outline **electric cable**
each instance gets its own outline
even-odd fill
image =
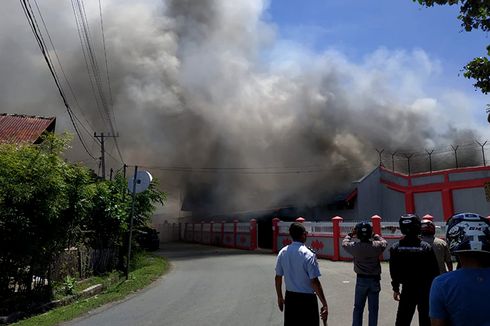
[[[47,48],[41,33],[33,10],[29,0],[20,0],[21,5],[23,9],[25,15],[44,58],[58,90],[68,114],[75,131],[83,147],[89,156],[95,159],[88,149],[82,137],[74,120],[74,114],[72,110],[69,105],[64,92],[60,83],[54,67],[48,53]]]

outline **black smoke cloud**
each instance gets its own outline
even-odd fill
[[[209,210],[218,212],[304,204],[311,205],[324,202],[331,194],[349,189],[351,183],[375,167],[378,159],[375,148],[393,152],[406,148],[422,150],[440,143],[446,144],[475,138],[474,132],[452,125],[440,108],[450,109],[450,99],[432,99],[423,89],[440,68],[423,50],[391,51],[381,48],[358,62],[351,62],[341,53],[331,49],[318,54],[298,44],[280,39],[273,24],[264,18],[268,3],[260,0],[190,0],[146,1],[108,1],[104,7],[104,22],[114,103],[115,122],[120,135],[118,142],[127,164],[144,166],[161,180],[162,187],[178,202],[192,189]],[[58,116],[58,131],[72,128],[16,0],[9,1],[2,15],[0,34],[0,104],[5,112]],[[81,107],[74,111],[98,132],[109,130],[94,102],[70,6],[53,1],[42,1],[41,8],[64,67],[76,93]],[[100,66],[103,62],[98,15],[98,3],[85,2]],[[83,160],[97,169],[96,163],[88,159],[75,140],[70,156],[74,160]],[[186,167],[199,169],[193,173],[161,168]],[[89,140],[89,149],[95,154],[99,147]],[[115,168],[121,164],[113,160],[108,163]],[[216,167],[226,168],[217,170],[199,170]],[[113,144],[108,148],[117,157]]]

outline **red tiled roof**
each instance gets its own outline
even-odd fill
[[[20,143],[24,142],[33,143],[37,143],[40,137],[45,131],[54,132],[56,117],[51,117],[47,118],[43,117],[32,116],[2,113],[4,114],[0,114],[0,143]]]

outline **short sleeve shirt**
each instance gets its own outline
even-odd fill
[[[311,285],[311,279],[317,278],[321,275],[316,257],[316,255],[301,242],[294,242],[280,250],[277,258],[275,271],[277,275],[284,276],[286,286],[286,290],[294,292],[305,293],[315,293]]]
[[[463,268],[455,271],[443,274],[434,279],[431,289],[430,296],[430,310],[429,314],[431,318],[436,319],[449,320],[453,326],[464,326],[469,325],[490,326],[490,319],[488,313],[490,310],[490,300],[487,299],[490,292],[490,268]]]

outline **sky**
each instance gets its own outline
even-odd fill
[[[462,67],[473,57],[484,54],[488,36],[478,31],[463,33],[454,7],[424,8],[410,0],[344,1],[240,0],[102,0],[101,4],[113,102],[110,113],[119,135],[117,139],[125,163],[147,169],[159,178],[177,207],[191,190],[202,189],[210,206],[226,210],[241,210],[248,207],[268,207],[294,202],[315,204],[335,192],[349,190],[352,182],[372,170],[378,163],[377,148],[392,152],[423,152],[428,148],[442,149],[439,161],[447,161],[444,150],[451,144],[467,144],[490,139],[485,109],[488,100],[461,73]],[[0,14],[0,107],[3,112],[57,117],[57,132],[74,132],[73,128],[18,1],[7,0]],[[86,132],[82,134],[92,155],[97,158],[99,149],[91,134],[110,131],[107,120],[97,105],[91,87],[71,5],[57,0],[37,1],[64,71],[74,91],[74,97],[67,91],[68,99]],[[107,92],[98,0],[84,0],[94,51],[102,74],[102,89]],[[80,161],[98,172],[99,162],[90,158],[75,138],[67,157],[73,161]],[[108,140],[108,166],[119,170],[122,165],[113,142]]]
[[[374,1],[334,0],[329,1],[311,0],[303,3],[300,7],[295,0],[272,0],[264,18],[276,25],[281,39],[301,44],[316,52],[332,49],[338,50],[350,60],[357,62],[362,61],[377,50],[385,48],[389,51],[410,51],[421,50],[440,66],[438,72],[431,77],[432,84],[428,85],[428,94],[436,95],[453,88],[472,96],[474,101],[468,109],[476,120],[486,124],[485,113],[487,98],[472,86],[472,81],[463,77],[462,70],[465,64],[475,57],[484,55],[489,42],[487,33],[480,31],[465,32],[458,19],[459,6],[438,6],[427,8],[413,1],[392,1],[388,0]]]
[[[443,66],[455,71],[451,73],[456,78],[458,72],[468,59],[483,54],[488,40],[487,34],[480,31],[464,32],[457,17],[460,9],[456,6],[438,6],[427,8],[412,1],[391,1],[387,0],[375,1],[334,0],[330,1],[312,0],[301,6],[297,5],[297,1],[287,0],[272,0],[265,16],[266,19],[277,24],[281,37],[305,44],[317,51],[333,48],[338,49],[353,60],[361,60],[365,56],[381,47],[385,47],[392,50],[404,50],[421,49],[427,52],[430,56],[443,61]]]

